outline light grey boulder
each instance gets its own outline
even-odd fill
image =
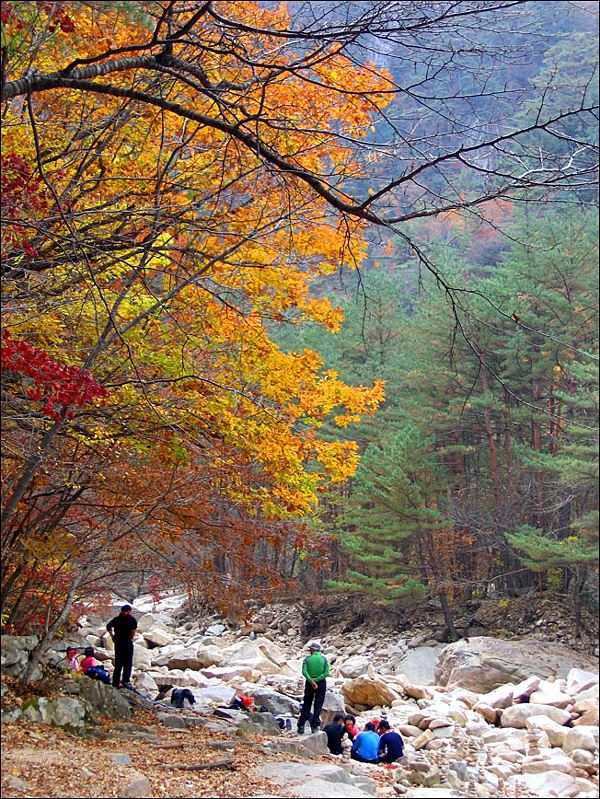
[[[514,775],[508,778],[507,785],[514,789],[517,783],[521,783],[536,796],[543,797],[575,797],[579,793],[579,789],[575,780],[572,776],[558,771],[549,770],[538,774],[524,774]]]
[[[366,673],[370,664],[370,660],[367,656],[357,655],[352,657],[351,657],[341,663],[338,668],[340,675],[346,678],[352,679],[360,676]]]
[[[18,677],[22,675],[29,661],[29,654],[37,645],[39,641],[36,635],[20,636],[3,635],[0,637],[1,665],[3,671],[12,676]],[[37,665],[31,678],[35,680],[42,678],[42,671]]]
[[[582,749],[593,752],[598,751],[599,745],[599,728],[596,726],[577,726],[567,730],[562,746],[565,752],[569,753],[577,749]]]
[[[561,691],[559,686],[555,683],[544,680],[541,680],[537,689],[530,694],[529,699],[530,703],[549,705],[564,709],[573,704],[573,700],[570,695]]]
[[[537,730],[545,732],[548,737],[550,742],[553,747],[562,747],[568,728],[558,723],[547,716],[543,715],[533,715],[526,718],[526,729],[530,731]]]
[[[154,699],[158,693],[159,689],[155,679],[147,672],[142,672],[134,675],[133,680],[135,689],[149,698]]]
[[[575,655],[571,650],[557,643],[550,646],[535,639],[522,639],[518,641],[510,641],[487,637],[475,637],[448,645],[441,652],[436,663],[434,673],[436,685],[449,688],[462,687],[478,693],[486,693],[505,683],[518,683],[528,679],[533,673],[545,679],[552,677],[565,677],[573,666],[579,667],[591,661],[588,657]]]
[[[112,686],[106,685],[100,681],[87,679],[81,679],[80,688],[80,697],[88,702],[92,709],[103,715],[116,719],[128,721],[132,718],[132,710],[130,705],[125,696]]]
[[[152,665],[152,661],[150,653],[148,649],[139,645],[134,643],[133,659],[132,663],[135,670],[146,671],[150,669]]]
[[[568,672],[566,680],[567,681],[566,690],[571,696],[575,696],[585,690],[599,685],[599,674],[574,667]]]
[[[56,726],[69,728],[80,729],[84,728],[85,708],[81,701],[72,697],[62,696],[58,696],[53,702],[54,707],[50,719],[50,723]]]
[[[152,789],[148,778],[143,774],[134,771],[128,774],[128,781],[120,796],[125,798],[136,797],[152,797],[153,795]]]
[[[544,705],[528,703],[522,703],[502,710],[501,713],[500,723],[502,727],[526,728],[526,721],[530,716],[544,715],[554,720],[559,724],[567,724],[571,718],[569,711],[558,708],[548,705]]]
[[[248,692],[254,697],[255,705],[258,707],[264,706],[271,713],[278,715],[298,715],[300,711],[300,703],[294,699],[286,695],[265,687],[264,686],[249,686],[243,692]]]

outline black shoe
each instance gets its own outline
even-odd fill
[[[320,729],[319,726],[311,726],[311,733],[314,734],[318,732],[319,732]]]
[[[304,725],[298,725],[297,729],[297,733],[300,735],[304,734]]]
[[[131,683],[127,682],[122,684],[121,687],[133,691],[133,687]]]

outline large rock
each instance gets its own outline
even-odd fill
[[[429,646],[419,646],[409,651],[405,658],[400,661],[396,668],[396,672],[401,672],[406,678],[409,683],[419,685],[433,685],[435,682],[435,667],[439,656],[445,647],[442,643]]]
[[[152,664],[150,652],[147,648],[134,644],[134,649],[132,665],[135,670],[146,671],[150,669]]]
[[[509,641],[488,637],[474,637],[468,641],[462,640],[445,647],[439,655],[435,668],[435,680],[437,685],[450,688],[459,687],[466,688],[477,693],[486,693],[501,685],[512,682],[517,683],[527,679],[534,673],[546,679],[550,677],[565,677],[578,659],[587,663],[588,659],[555,642],[550,646],[535,639],[523,639],[516,641]]]
[[[524,783],[527,788],[532,792],[534,796],[543,797],[574,797],[579,793],[579,789],[575,780],[572,776],[555,770],[550,770],[536,774],[520,774],[509,777],[506,782],[514,790],[517,783]]]
[[[599,674],[577,668],[572,668],[567,675],[566,681],[567,683],[567,692],[572,696],[574,696],[594,686],[595,686],[597,691],[599,680]]]
[[[291,762],[281,763],[264,763],[254,769],[254,775],[267,779],[284,788],[294,796],[317,797],[328,797],[335,799],[342,797],[372,799],[374,793],[368,792],[354,784],[352,776],[340,766],[321,763],[312,764]]]
[[[346,702],[355,707],[361,706],[367,708],[371,708],[379,706],[391,706],[392,702],[401,698],[399,694],[391,688],[386,681],[381,678],[375,677],[361,676],[353,680],[350,680],[343,685],[341,690]]]
[[[21,636],[2,635],[0,640],[1,642],[1,666],[3,671],[12,676],[20,676],[24,671],[29,661],[29,654],[40,641],[35,635]],[[36,666],[32,679],[39,679],[42,675],[41,669]]]
[[[558,723],[547,716],[543,715],[533,715],[526,718],[526,728],[531,731],[536,730],[540,730],[546,733],[550,742],[553,747],[562,747],[563,745],[568,728]]]
[[[339,672],[341,676],[350,679],[356,678],[366,673],[370,664],[369,657],[358,655],[349,658],[342,663],[339,667]]]
[[[548,705],[543,705],[527,703],[512,706],[501,711],[501,717],[500,722],[502,727],[513,727],[519,729],[523,729],[527,727],[526,722],[529,717],[543,715],[550,718],[559,724],[566,724],[570,721],[571,715],[568,711]]]
[[[255,705],[258,707],[264,706],[270,713],[277,715],[298,715],[300,711],[300,703],[294,699],[276,691],[260,686],[249,687],[244,691],[249,693],[254,697]]]
[[[117,689],[99,681],[85,678],[80,681],[80,697],[88,702],[91,707],[101,714],[115,719],[126,720],[132,719],[132,710],[130,704],[122,693]]]
[[[538,704],[550,705],[561,708],[566,708],[573,703],[571,696],[561,691],[555,682],[550,682],[545,680],[541,680],[537,689],[530,694],[529,701]]]
[[[567,730],[562,746],[565,752],[569,753],[577,749],[581,749],[593,752],[597,751],[599,747],[599,728],[596,726],[578,726]]]

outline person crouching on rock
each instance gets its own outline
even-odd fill
[[[311,731],[314,733],[318,731],[321,723],[320,716],[326,693],[326,678],[330,672],[329,661],[321,653],[320,643],[314,642],[309,645],[309,655],[303,660],[302,673],[305,678],[305,686],[302,707],[297,728],[298,734],[303,734],[305,723],[310,720]]]
[[[404,743],[400,734],[391,730],[388,720],[381,720],[378,727],[378,732],[380,736],[378,754],[379,758],[379,762],[386,763],[392,763],[403,756],[403,751]]]
[[[375,725],[369,721],[365,726],[365,730],[357,736],[352,746],[351,753],[351,758],[360,762],[377,764],[379,761],[379,753],[380,738],[376,731]]]
[[[344,716],[341,714],[336,714],[333,719],[333,722],[325,726],[323,731],[327,734],[327,745],[331,754],[340,755],[343,753],[342,748],[342,738],[347,735],[352,741],[352,736],[348,729],[344,725]]]
[[[114,643],[115,651],[115,660],[112,678],[112,685],[117,688],[125,687],[131,689],[130,682],[134,649],[133,640],[137,626],[137,620],[131,615],[132,607],[127,604],[122,606],[120,614],[109,621],[107,625],[107,629]]]

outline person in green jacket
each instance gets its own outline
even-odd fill
[[[326,678],[330,672],[330,666],[328,661],[321,652],[321,647],[319,643],[314,642],[309,645],[309,655],[303,660],[302,673],[305,678],[305,687],[302,707],[297,728],[299,734],[304,734],[305,723],[309,720],[312,733],[319,731],[320,723],[320,716],[326,693]]]

